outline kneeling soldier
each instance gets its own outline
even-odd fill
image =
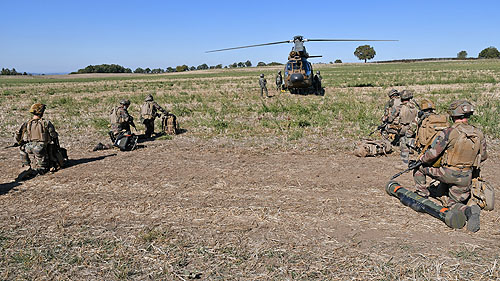
[[[42,118],[47,105],[39,103],[34,103],[31,107],[29,112],[34,116],[30,120],[22,124],[19,130],[16,132],[15,137],[16,142],[20,145],[20,154],[23,167],[18,178],[20,180],[34,172],[41,174],[45,173],[50,169],[49,162],[48,147],[49,143],[57,142],[58,135],[52,123],[48,120]],[[29,154],[33,154],[36,161],[36,167],[32,168]]]

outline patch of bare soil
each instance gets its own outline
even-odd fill
[[[0,279],[148,279],[184,280],[200,278],[205,280],[222,279],[268,280],[273,279],[369,280],[407,279],[448,280],[454,279],[489,280],[500,278],[498,264],[500,249],[499,214],[497,210],[481,213],[481,230],[474,234],[461,230],[453,230],[429,215],[415,212],[387,194],[384,188],[390,177],[398,171],[394,166],[399,159],[397,153],[386,157],[359,159],[350,154],[326,150],[311,151],[272,149],[260,150],[236,143],[215,145],[209,141],[201,141],[179,136],[170,141],[160,140],[144,143],[145,147],[132,152],[106,151],[70,151],[70,166],[53,174],[38,177],[19,184],[12,182],[19,166],[17,148],[0,149],[1,184],[0,195]],[[498,154],[492,152],[482,174],[492,183],[500,182]],[[411,175],[405,174],[398,179],[405,186],[412,186]]]

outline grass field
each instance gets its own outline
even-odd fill
[[[20,165],[17,148],[0,149],[0,280],[146,280],[232,280],[500,280],[500,245],[498,241],[500,216],[497,211],[482,213],[481,230],[475,234],[450,229],[429,215],[414,212],[386,194],[383,188],[389,177],[398,171],[393,164],[399,161],[398,153],[385,157],[360,159],[350,155],[355,142],[366,137],[379,124],[388,91],[393,88],[414,90],[416,100],[426,97],[435,101],[440,112],[444,112],[451,101],[463,97],[477,106],[472,122],[486,132],[490,157],[483,172],[496,188],[499,182],[500,96],[500,60],[402,63],[318,65],[326,91],[325,96],[301,96],[274,92],[274,76],[280,67],[201,71],[156,75],[77,75],[41,77],[0,77],[0,141],[4,147],[13,143],[12,133],[29,117],[28,108],[35,102],[47,103],[46,117],[54,123],[72,160],[66,169],[21,183],[12,182]],[[126,97],[133,103],[128,111],[138,120],[140,105],[147,94],[153,94],[156,101],[177,116],[184,133],[143,143],[140,149],[130,152],[108,151],[90,152],[95,143],[107,141],[109,111]],[[261,100],[258,79],[260,73],[265,73],[272,98]],[[412,178],[408,173],[400,178],[402,184],[412,185]],[[136,120],[139,131],[145,130]]]

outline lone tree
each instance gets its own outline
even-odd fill
[[[463,50],[463,51],[458,52],[457,54],[457,58],[462,59],[468,58],[467,57],[468,53],[467,52]]]
[[[478,58],[500,58],[500,53],[497,48],[491,46],[483,50],[479,53]]]
[[[376,54],[374,48],[369,45],[361,45],[363,46],[358,46],[354,52],[354,55],[360,60],[364,60],[365,64],[367,60],[373,59]]]

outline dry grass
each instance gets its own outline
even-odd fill
[[[195,74],[98,78],[58,79],[43,81],[0,81],[0,110],[11,113],[1,115],[1,140],[6,145],[10,140],[10,133],[27,117],[26,110],[33,101],[45,101],[50,106],[46,116],[53,120],[62,136],[60,141],[70,150],[70,166],[58,172],[18,184],[11,182],[17,172],[17,148],[0,149],[1,182],[0,193],[0,280],[36,279],[75,280],[152,280],[229,279],[263,280],[500,280],[498,230],[499,211],[482,212],[481,230],[476,234],[451,230],[439,221],[425,214],[416,213],[385,193],[384,187],[390,176],[398,171],[393,165],[398,159],[397,155],[378,158],[358,159],[349,154],[354,140],[365,135],[378,120],[393,73],[399,73],[402,82],[412,79],[415,68],[441,75],[443,80],[458,70],[469,67],[473,78],[483,74],[498,78],[497,62],[469,62],[468,67],[461,63],[372,65],[348,65],[321,69],[327,85],[326,97],[281,95],[264,101],[260,101],[256,79],[260,70],[206,72]],[[131,113],[137,116],[138,104],[147,93],[154,93],[157,100],[178,115],[182,127],[188,131],[173,138],[142,143],[145,147],[131,152],[106,151],[93,153],[88,150],[97,142],[105,140],[107,109],[124,96],[133,100]],[[417,72],[417,83],[406,86],[421,96],[431,97],[443,104],[457,97],[470,96],[481,109],[493,109],[499,89],[496,83],[471,82],[421,84],[418,79],[432,79]],[[495,185],[500,181],[497,134],[489,133],[490,157],[483,171],[485,177]],[[348,87],[357,83],[383,83],[381,87]],[[410,175],[406,174],[399,179],[406,186],[413,184]],[[478,124],[491,125],[484,120],[477,119]]]

